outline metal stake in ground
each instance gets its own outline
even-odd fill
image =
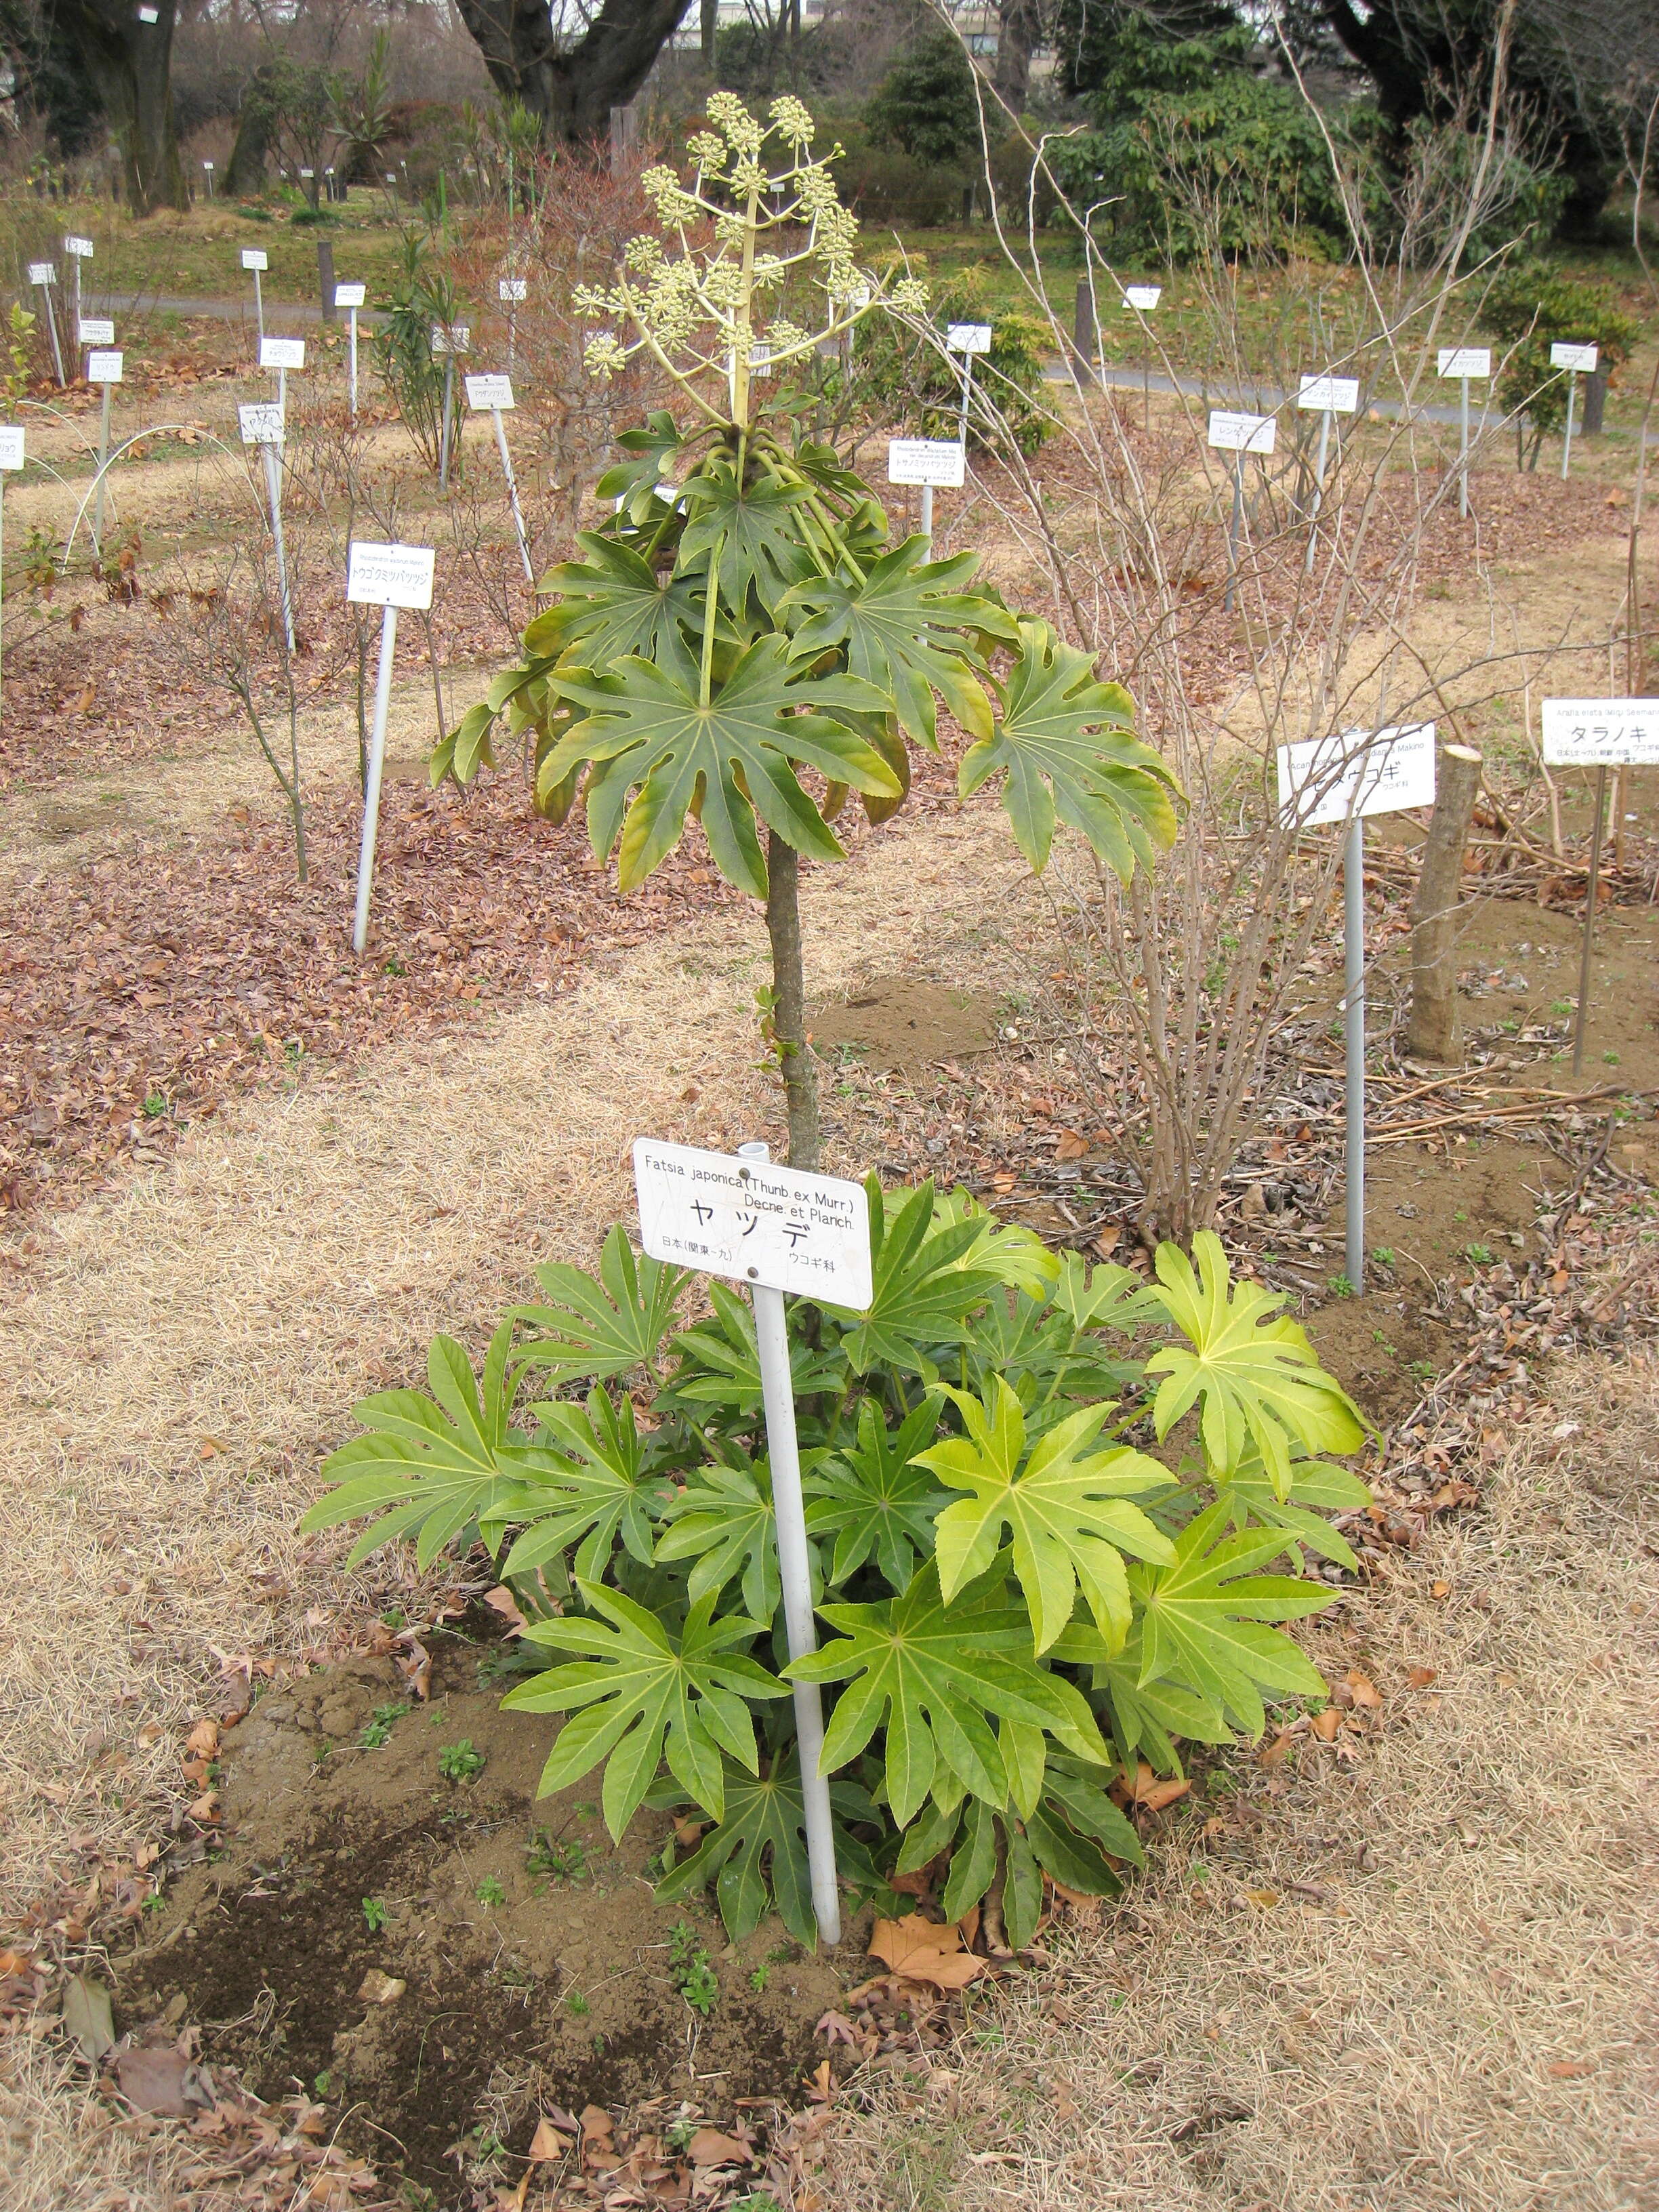
[[[279,455],[283,441],[285,426],[283,410],[271,403],[240,405],[238,410],[240,430],[243,445],[262,447],[284,637],[288,651],[292,656],[295,645],[290,588],[286,563],[281,513],[281,484]]]
[[[349,410],[350,420],[355,422],[358,404],[358,311],[365,304],[366,287],[362,283],[336,283],[334,295],[337,307],[344,307],[349,313]]]
[[[6,473],[21,469],[25,464],[25,434],[22,427],[0,426],[0,610],[3,605],[3,490]]]
[[[91,532],[94,556],[100,558],[105,505],[106,475],[109,456],[112,387],[123,380],[123,352],[100,348],[88,351],[87,381],[101,386],[100,422],[97,471]],[[110,330],[112,336],[112,325],[98,325]]]
[[[72,316],[77,328],[81,319],[82,291],[82,262],[93,257],[94,251],[94,242],[90,239],[74,234],[67,234],[63,240],[65,257],[72,261],[74,269]]]
[[[1276,755],[1280,816],[1304,830],[1328,823],[1344,824],[1346,1196],[1346,1274],[1356,1294],[1363,1291],[1364,1278],[1365,979],[1363,820],[1373,814],[1433,805],[1436,784],[1436,731],[1433,723],[1348,732],[1279,747]]]
[[[973,365],[975,356],[988,355],[993,339],[993,325],[973,324],[948,325],[945,341],[947,351],[963,357],[963,379],[959,419],[959,440],[965,449],[973,379]]]
[[[1316,527],[1322,506],[1334,416],[1338,413],[1352,414],[1358,410],[1358,380],[1323,375],[1302,376],[1297,402],[1299,410],[1320,411],[1321,422],[1314,490],[1310,515],[1310,531],[1304,574],[1312,574],[1316,549]]]
[[[744,1145],[736,1158],[641,1139],[633,1148],[644,1249],[652,1257],[744,1282],[750,1290],[756,1321],[787,1636],[792,1662],[809,1657],[816,1650],[810,1558],[802,1497],[784,1298],[787,1291],[863,1311],[872,1298],[867,1200],[860,1184],[771,1164],[764,1142]],[[840,1941],[841,1922],[829,1786],[822,1770],[823,1715],[817,1684],[798,1680],[793,1686],[813,1906],[819,1931],[830,1945]]]
[[[66,387],[67,380],[54,304],[52,295],[56,280],[56,266],[51,262],[28,264],[28,282],[41,290],[44,313],[49,333],[55,372],[60,388]]]
[[[398,608],[425,609],[431,605],[436,556],[431,549],[399,544],[353,542],[349,548],[346,597],[349,604],[380,605],[384,610],[365,795],[352,940],[354,951],[362,955],[366,945],[373,880],[391,682]]]
[[[1227,578],[1224,593],[1224,611],[1231,612],[1235,604],[1238,544],[1244,520],[1243,467],[1245,454],[1272,455],[1276,445],[1276,422],[1273,417],[1226,410],[1212,410],[1208,417],[1207,442],[1212,449],[1233,452],[1235,458],[1233,495],[1227,539]]]
[[[965,480],[965,446],[953,441],[922,440],[893,440],[889,442],[888,479],[890,484],[919,486],[921,492],[921,532],[932,538],[934,486],[961,488]]]
[[[1659,763],[1659,698],[1543,701],[1541,757],[1546,767],[1595,768],[1595,806],[1571,1064],[1575,1077],[1581,1073],[1590,994],[1592,951],[1603,839],[1607,768]]]
[[[263,313],[262,274],[268,266],[268,255],[265,249],[255,247],[243,247],[240,251],[240,264],[245,271],[252,273],[253,278],[257,339],[262,344],[265,335]]]
[[[445,363],[441,428],[439,484],[441,493],[447,490],[453,436],[454,356],[467,350],[470,344],[470,327],[461,324],[447,327],[434,326],[431,334],[431,351],[434,356],[442,356]]]
[[[507,374],[510,379],[515,369],[517,308],[527,297],[527,280],[521,277],[503,276],[498,280],[498,299],[507,309],[508,348],[507,352]]]
[[[305,365],[306,346],[302,338],[265,337],[260,341],[259,366],[263,371],[275,374],[277,380],[275,403],[286,417],[286,377],[289,370],[302,370]]]
[[[1551,367],[1568,372],[1567,406],[1561,474],[1564,482],[1568,479],[1574,422],[1577,375],[1594,374],[1599,363],[1599,349],[1595,343],[1552,343],[1550,355]]]
[[[1152,349],[1152,335],[1145,319],[1146,314],[1157,309],[1161,297],[1162,286],[1158,285],[1133,285],[1125,287],[1122,303],[1125,309],[1135,313],[1139,319],[1143,346],[1143,426],[1150,428],[1150,359]]]
[[[534,574],[502,415],[515,406],[510,376],[494,374],[466,375],[465,385],[469,408],[474,411],[488,411],[491,414],[526,582],[534,582]]]
[[[1471,380],[1487,380],[1491,375],[1491,349],[1478,348],[1441,349],[1437,355],[1437,374],[1441,378],[1457,380],[1460,389],[1459,512],[1463,518],[1468,514],[1468,465],[1469,449],[1469,386]]]

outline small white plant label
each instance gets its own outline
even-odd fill
[[[470,349],[471,326],[459,324],[446,327],[434,325],[431,333],[430,350],[434,356],[464,353]]]
[[[55,264],[50,262],[40,262],[28,264],[28,281],[32,285],[43,286],[53,284],[56,281]]]
[[[0,471],[16,471],[25,466],[25,431],[21,426],[0,426]]]
[[[138,21],[147,25],[155,25],[159,21],[159,10],[156,7],[149,5],[139,5],[137,11]]]
[[[88,353],[87,363],[88,382],[94,384],[113,385],[123,382],[123,353],[119,350],[94,350]]]
[[[945,341],[947,351],[969,356],[987,355],[991,350],[994,326],[979,324],[955,324],[947,326]]]
[[[401,544],[354,541],[349,548],[346,599],[348,602],[419,610],[431,607],[436,556],[433,549]]]
[[[1436,793],[1436,724],[1431,722],[1371,730],[1354,729],[1277,749],[1278,792],[1280,813],[1305,828],[1432,805]]]
[[[1491,349],[1480,348],[1440,349],[1437,355],[1437,374],[1443,379],[1460,380],[1482,380],[1491,379]]]
[[[114,342],[115,331],[112,319],[82,317],[78,324],[78,337],[82,346],[112,346]]]
[[[1212,410],[1208,418],[1207,442],[1212,448],[1268,456],[1274,452],[1276,441],[1276,417],[1224,410]]]
[[[465,379],[465,392],[469,408],[475,411],[506,410],[514,409],[515,405],[510,378],[507,374],[468,374]]]
[[[751,345],[749,359],[749,371],[751,380],[770,376],[775,373],[774,349],[769,343],[758,343]]]
[[[1148,313],[1158,307],[1163,287],[1158,285],[1132,285],[1124,287],[1122,304],[1125,310]]]
[[[1659,763],[1659,698],[1542,701],[1542,758],[1546,765],[1565,767],[1620,766]]]
[[[366,286],[363,282],[352,283],[337,283],[334,292],[335,305],[339,307],[361,308],[366,304]]]
[[[241,442],[246,446],[282,445],[284,441],[284,420],[283,409],[273,402],[239,404],[238,413]]]
[[[1600,351],[1596,344],[1554,342],[1551,345],[1550,358],[1552,367],[1574,373],[1592,374],[1597,369]]]
[[[64,249],[66,254],[75,258],[89,258],[94,256],[94,245],[91,240],[79,235],[70,234],[64,238]]]
[[[266,249],[251,246],[245,246],[240,249],[240,264],[245,271],[264,271],[268,270],[268,253]]]
[[[962,488],[965,480],[965,449],[960,441],[896,439],[889,441],[888,480],[891,484]]]
[[[856,1182],[642,1138],[633,1146],[643,1249],[652,1258],[861,1311],[869,1307],[872,1293],[867,1194]]]
[[[1352,414],[1357,411],[1358,397],[1358,380],[1319,375],[1305,375],[1301,378],[1297,403],[1298,408],[1304,410]]]
[[[258,367],[264,371],[299,370],[305,367],[305,341],[297,338],[266,337],[260,342]]]
[[[501,277],[498,282],[498,298],[502,304],[514,304],[525,302],[527,298],[527,280],[521,277]]]

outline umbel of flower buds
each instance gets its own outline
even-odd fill
[[[752,366],[772,374],[838,336],[876,306],[914,314],[926,309],[927,288],[912,279],[886,281],[857,264],[857,220],[840,202],[830,166],[842,149],[817,160],[810,154],[816,127],[804,103],[788,95],[772,101],[764,127],[734,94],[720,91],[707,104],[711,128],[689,138],[690,184],[666,165],[647,170],[641,181],[662,229],[629,241],[615,284],[576,288],[576,313],[607,325],[587,342],[584,357],[590,373],[608,380],[642,350],[656,359],[709,418],[747,425]],[[781,252],[763,244],[769,234],[787,232]],[[809,319],[799,311],[816,301]]]

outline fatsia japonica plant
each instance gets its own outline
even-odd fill
[[[786,1087],[792,1164],[817,1164],[817,1075],[805,1039],[798,863],[843,857],[833,823],[854,792],[873,823],[895,812],[909,788],[911,745],[938,749],[940,701],[971,739],[958,771],[964,796],[998,775],[1018,846],[1036,871],[1047,865],[1057,818],[1081,835],[1126,879],[1176,836],[1178,791],[1158,755],[1134,737],[1132,699],[1043,623],[1019,619],[976,574],[975,553],[935,561],[924,535],[891,543],[882,503],[832,448],[808,436],[787,377],[865,315],[923,307],[922,288],[859,266],[856,220],[839,204],[829,161],[811,157],[812,119],[798,100],[779,99],[763,126],[733,94],[716,94],[688,148],[689,182],[665,166],[645,174],[660,232],[633,240],[612,286],[585,289],[577,305],[607,325],[588,343],[588,367],[603,377],[643,352],[672,379],[678,402],[619,437],[621,457],[598,486],[616,507],[538,586],[548,601],[523,632],[523,659],[501,673],[433,756],[432,779],[468,782],[493,757],[496,722],[533,749],[537,810],[562,822],[580,797],[595,854],[616,857],[621,888],[636,887],[676,849],[695,817],[721,875],[765,903],[774,971],[769,1016]]]
[[[1182,1746],[1259,1735],[1269,1703],[1324,1690],[1319,1673],[1279,1625],[1318,1612],[1335,1593],[1304,1571],[1306,1553],[1352,1567],[1352,1552],[1326,1516],[1366,1503],[1364,1486],[1321,1455],[1355,1449],[1363,1422],[1275,1297],[1231,1275],[1213,1234],[1158,1251],[1155,1279],[1050,1252],[961,1193],[884,1190],[870,1179],[874,1299],[861,1314],[793,1298],[787,1313],[821,1649],[791,1666],[781,1601],[756,1330],[750,1306],[717,1281],[699,1315],[690,1277],[635,1252],[618,1225],[595,1276],[563,1264],[538,1271],[542,1298],[506,1315],[476,1376],[460,1345],[440,1337],[430,1352],[430,1392],[385,1391],[356,1408],[364,1430],[326,1463],[337,1485],[307,1516],[311,1528],[365,1519],[352,1563],[394,1538],[414,1539],[418,1561],[484,1545],[529,1619],[520,1653],[562,1658],[507,1692],[509,1707],[562,1717],[541,1779],[544,1793],[572,1785],[602,1764],[604,1817],[617,1837],[644,1804],[678,1811],[704,1832],[658,1886],[669,1900],[712,1887],[734,1939],[752,1931],[771,1904],[801,1941],[814,1936],[790,1679],[817,1680],[830,1698],[824,1749],[843,1884],[878,1899],[899,1876],[933,1867],[950,1917],[978,1902],[1015,1948],[1034,1934],[1046,1876],[1073,1891],[1109,1895],[1142,1846],[1123,1808],[1140,1765],[1178,1774]]]

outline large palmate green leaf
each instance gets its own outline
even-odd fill
[[[1141,1684],[1172,1678],[1184,1683],[1255,1736],[1265,1724],[1262,1689],[1281,1695],[1323,1693],[1326,1685],[1316,1668],[1292,1640],[1266,1624],[1308,1617],[1334,1602],[1338,1592],[1304,1578],[1255,1573],[1285,1548],[1279,1531],[1224,1536],[1228,1509],[1219,1503],[1194,1518],[1176,1540],[1174,1562],[1166,1567],[1136,1565],[1130,1569],[1131,1585],[1140,1607]]]
[[[1372,1501],[1370,1488],[1354,1474],[1326,1462],[1292,1459],[1289,1492],[1281,1498],[1256,1454],[1249,1450],[1231,1474],[1214,1474],[1212,1478],[1218,1501],[1226,1506],[1232,1528],[1240,1534],[1253,1524],[1283,1531],[1286,1552],[1295,1565],[1301,1569],[1301,1546],[1352,1571],[1359,1564],[1351,1546],[1326,1517],[1329,1513],[1361,1511]]]
[[[857,1756],[884,1724],[885,1785],[895,1820],[907,1824],[938,1781],[947,1797],[963,1790],[998,1805],[1010,1790],[1006,1764],[986,1715],[1004,1717],[1048,1735],[1081,1757],[1104,1764],[1104,1748],[1086,1703],[1072,1684],[1037,1664],[1030,1655],[1030,1629],[1024,1611],[1005,1604],[999,1574],[964,1593],[947,1607],[932,1563],[921,1569],[903,1594],[872,1605],[824,1604],[818,1610],[842,1635],[817,1653],[793,1662],[785,1673],[791,1679],[845,1682],[826,1732],[822,1767],[830,1773]]]
[[[900,720],[913,739],[937,749],[936,691],[971,735],[988,740],[994,733],[990,703],[974,672],[980,657],[966,630],[1009,644],[1018,641],[1016,623],[992,597],[963,589],[978,565],[979,556],[969,551],[938,562],[928,559],[931,539],[915,534],[882,557],[856,582],[840,574],[797,586],[779,612],[805,617],[791,642],[793,657],[811,659],[830,649],[842,652],[848,670],[892,695]]]
[[[1008,1279],[983,1216],[935,1218],[941,1209],[930,1181],[908,1194],[890,1218],[878,1176],[866,1178],[872,1255],[872,1299],[861,1315],[826,1308],[849,1325],[842,1346],[855,1370],[863,1375],[879,1360],[932,1382],[938,1371],[932,1353],[959,1339],[963,1322]]]
[[[1212,1468],[1229,1474],[1242,1465],[1247,1444],[1254,1444],[1280,1498],[1290,1489],[1291,1442],[1310,1453],[1352,1451],[1364,1440],[1364,1420],[1351,1399],[1322,1367],[1301,1326],[1277,1313],[1283,1298],[1250,1283],[1232,1284],[1223,1248],[1213,1232],[1202,1230],[1192,1240],[1198,1273],[1176,1244],[1164,1243],[1155,1255],[1158,1285],[1151,1291],[1191,1344],[1163,1347],[1147,1361],[1148,1372],[1165,1374],[1153,1406],[1159,1439],[1201,1398],[1201,1434]]]
[[[631,1400],[613,1401],[597,1387],[588,1395],[585,1410],[564,1402],[539,1403],[531,1409],[543,1423],[542,1439],[561,1455],[538,1478],[534,1498],[506,1500],[501,1517],[529,1522],[511,1548],[501,1570],[506,1577],[537,1570],[574,1542],[578,1546],[574,1562],[577,1576],[600,1580],[617,1539],[642,1565],[652,1559],[653,1523],[674,1493],[673,1485],[648,1471],[646,1442],[638,1431]]]
[[[724,1808],[723,1750],[751,1774],[759,1770],[753,1723],[745,1699],[785,1698],[784,1686],[736,1647],[750,1642],[764,1624],[738,1615],[714,1620],[712,1595],[692,1607],[678,1640],[660,1619],[619,1591],[585,1579],[577,1585],[591,1615],[538,1621],[525,1631],[522,1641],[592,1655],[586,1660],[550,1669],[507,1693],[506,1709],[568,1712],[542,1773],[538,1795],[562,1789],[606,1759],[601,1802],[609,1830],[618,1839],[653,1781],[661,1760],[700,1806],[718,1820]]]
[[[1107,1699],[1109,1717],[1124,1776],[1132,1778],[1142,1757],[1159,1773],[1178,1775],[1183,1771],[1176,1745],[1181,1739],[1218,1744],[1233,1741],[1233,1731],[1220,1707],[1172,1678],[1142,1682],[1143,1654],[1138,1630],[1121,1650],[1115,1650],[1091,1625],[1075,1621],[1051,1649],[1050,1658],[1091,1669],[1091,1686]]]
[[[347,1563],[351,1567],[388,1540],[416,1534],[416,1562],[424,1570],[445,1546],[473,1524],[500,1517],[499,1509],[556,1470],[557,1462],[510,1425],[522,1370],[509,1366],[514,1327],[510,1318],[495,1333],[488,1349],[481,1390],[463,1346],[445,1334],[434,1338],[428,1355],[431,1398],[414,1390],[382,1391],[358,1402],[353,1412],[368,1431],[329,1455],[321,1470],[340,1484],[306,1514],[301,1528],[318,1529],[373,1514],[383,1515],[356,1540]]]
[[[548,694],[547,683],[558,655],[544,652],[498,672],[489,686],[484,699],[469,708],[455,728],[440,740],[428,762],[428,781],[434,789],[448,776],[465,787],[483,766],[496,766],[492,740],[495,723],[503,712],[508,713],[510,728],[544,725],[556,710]]]
[[[619,433],[617,442],[624,458],[612,465],[600,478],[595,490],[600,498],[621,501],[629,513],[647,509],[660,483],[684,450],[685,441],[671,413],[665,410],[655,410],[648,416],[647,425]]]
[[[1121,686],[1097,680],[1090,656],[1058,639],[1046,623],[1020,623],[1020,653],[999,690],[1001,709],[994,733],[971,746],[960,764],[959,789],[966,798],[1000,769],[1007,772],[1001,799],[1020,850],[1036,872],[1048,864],[1056,817],[1081,833],[1098,855],[1127,882],[1137,862],[1150,867],[1157,850],[1172,844],[1179,829],[1173,799],[1179,788],[1158,755],[1132,735],[1133,703]]]
[[[933,1520],[948,1496],[915,1457],[938,1429],[939,1402],[930,1394],[896,1431],[889,1429],[878,1401],[866,1398],[860,1404],[855,1442],[816,1455],[805,1482],[807,1528],[813,1536],[835,1534],[836,1545],[827,1579],[841,1585],[872,1557],[894,1591],[906,1589],[932,1545]]]
[[[791,1936],[811,1947],[817,1940],[805,1838],[805,1817],[798,1750],[793,1744],[771,1758],[759,1775],[727,1769],[723,1816],[691,1855],[679,1863],[655,1887],[658,1901],[673,1904],[695,1895],[713,1881],[721,1916],[730,1938],[736,1942],[755,1931],[769,1907],[769,1885],[779,1916]],[[848,1820],[877,1821],[880,1815],[866,1791],[839,1778],[830,1785],[837,1867],[843,1881],[850,1875],[863,1886],[873,1888],[876,1878],[864,1847],[842,1825]]]
[[[831,780],[878,793],[897,791],[894,773],[871,744],[830,715],[834,709],[880,711],[883,697],[851,677],[808,678],[792,683],[786,640],[773,634],[744,650],[705,706],[696,660],[678,644],[654,664],[630,656],[615,665],[604,685],[561,679],[562,693],[592,711],[566,735],[544,770],[551,777],[588,760],[612,765],[599,800],[590,783],[589,819],[595,850],[607,856],[621,822],[620,886],[626,890],[641,883],[680,842],[688,810],[697,808],[713,859],[727,879],[758,897],[766,895],[767,874],[755,817],[798,850],[820,859],[842,858],[842,848],[797,779],[793,763],[806,763]],[[639,789],[622,820],[628,790]]]
[[[695,627],[702,622],[702,598],[693,580],[671,574],[660,574],[632,547],[601,532],[582,532],[575,541],[586,558],[559,564],[548,573],[540,589],[558,594],[557,602],[536,615],[523,634],[526,650],[532,654],[568,654],[585,669],[605,671],[628,653],[653,661],[679,640],[682,626]]]
[[[621,1222],[605,1237],[598,1279],[574,1265],[550,1264],[535,1272],[548,1304],[519,1308],[514,1317],[544,1333],[522,1346],[524,1362],[543,1370],[554,1387],[577,1379],[603,1379],[653,1364],[676,1320],[675,1304],[688,1279],[688,1271],[635,1253]]]
[[[770,1623],[781,1600],[775,1513],[769,1465],[764,1460],[735,1466],[708,1465],[673,1498],[663,1516],[670,1524],[658,1540],[655,1555],[659,1563],[692,1559],[687,1589],[691,1600],[716,1595],[738,1574],[744,1606],[754,1620]]]
[[[756,586],[763,606],[773,610],[788,589],[811,572],[813,563],[803,541],[807,525],[799,511],[811,495],[811,486],[761,476],[741,484],[731,459],[716,455],[679,487],[687,517],[679,544],[678,563],[683,570],[710,556],[719,546],[720,598],[740,616],[751,583]]]
[[[683,1359],[659,1402],[661,1411],[688,1412],[706,1420],[719,1412],[737,1421],[750,1421],[763,1410],[763,1396],[753,1307],[726,1285],[712,1279],[708,1285],[713,1316],[676,1336],[673,1347]],[[845,1379],[846,1362],[836,1351],[820,1350],[798,1334],[789,1343],[793,1393],[797,1407],[817,1394],[838,1389]]]
[[[1168,1470],[1131,1448],[1091,1450],[1109,1407],[1085,1407],[1045,1431],[1028,1452],[1025,1418],[1016,1391],[999,1375],[988,1405],[962,1391],[948,1389],[968,1433],[937,1443],[916,1457],[949,1486],[971,1494],[945,1509],[936,1523],[935,1547],[941,1590],[946,1600],[990,1568],[1008,1531],[1015,1573],[1030,1608],[1036,1653],[1044,1651],[1065,1630],[1080,1584],[1102,1634],[1121,1644],[1129,1633],[1131,1607],[1123,1554],[1164,1563],[1174,1557],[1170,1542],[1128,1498],[1169,1487]]]

